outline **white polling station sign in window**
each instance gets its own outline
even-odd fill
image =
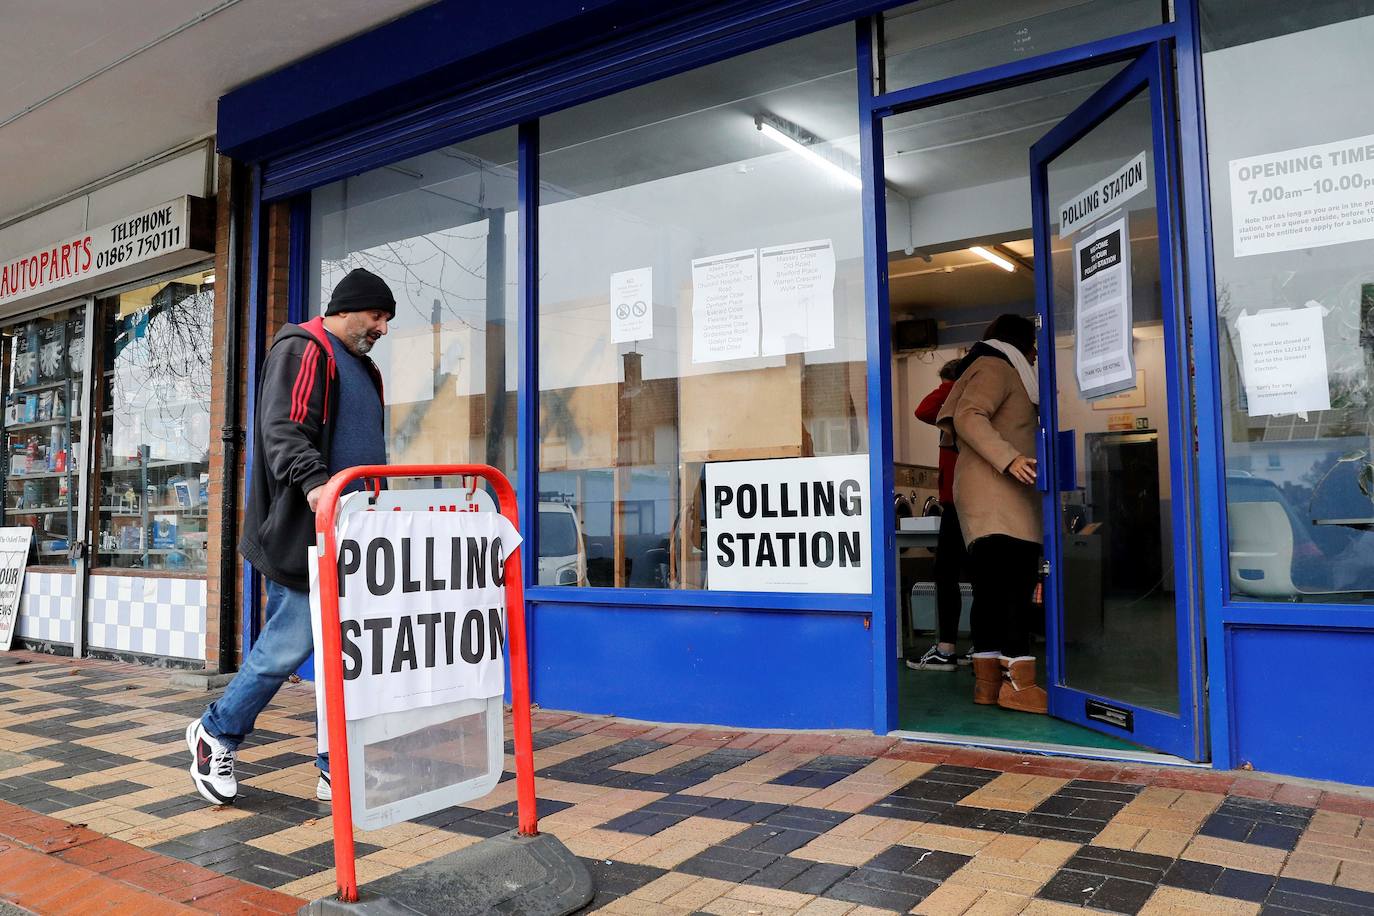
[[[871,560],[868,487],[869,464],[867,455],[718,462],[706,464],[707,527],[710,589],[715,590],[807,592],[816,593],[864,593],[871,590]]]

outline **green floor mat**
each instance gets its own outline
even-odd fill
[[[914,671],[899,663],[898,674],[899,727],[903,730],[1118,750],[1141,751],[1145,748],[1056,718],[1010,711],[994,706],[979,706],[972,703],[973,681],[970,667],[962,667],[955,671]]]

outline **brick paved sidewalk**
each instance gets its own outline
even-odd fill
[[[589,862],[599,890],[589,913],[856,916],[898,912],[938,914],[1060,913],[1085,907],[1119,913],[1374,913],[1374,798],[1366,789],[1337,792],[1245,774],[1125,765],[914,744],[876,737],[681,729],[535,712],[540,824]],[[132,665],[62,659],[20,652],[0,656],[0,895],[35,912],[183,912],[286,913],[333,890],[331,812],[314,798],[313,693],[308,684],[285,687],[240,755],[240,798],[232,807],[208,808],[191,789],[182,731],[208,697],[169,688],[166,673]],[[412,822],[358,835],[359,879],[365,883],[514,828],[514,783],[507,779],[489,797]]]

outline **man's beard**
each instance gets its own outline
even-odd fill
[[[353,353],[360,356],[365,355],[373,348],[375,342],[365,331],[356,335],[352,335],[348,340],[349,348]]]

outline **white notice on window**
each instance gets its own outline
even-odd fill
[[[1297,309],[1270,311],[1251,316],[1243,315],[1237,322],[1240,339],[1245,387],[1250,417],[1299,413],[1331,408],[1321,306],[1311,306]]]
[[[1238,257],[1319,247],[1374,238],[1374,134],[1351,139],[1233,160],[1229,163],[1234,256]]]
[[[613,343],[632,342],[653,339],[652,267],[612,273],[610,281],[610,316]]]
[[[1075,244],[1076,374],[1081,395],[1090,400],[1134,387],[1136,377],[1133,359],[1130,248],[1127,220],[1124,216],[1101,227]]]
[[[693,363],[706,363],[759,356],[759,302],[757,249],[692,260]]]
[[[762,327],[762,354],[769,356],[832,349],[834,345],[834,290],[836,270],[832,242],[827,240],[764,248],[760,252],[760,303]]]

